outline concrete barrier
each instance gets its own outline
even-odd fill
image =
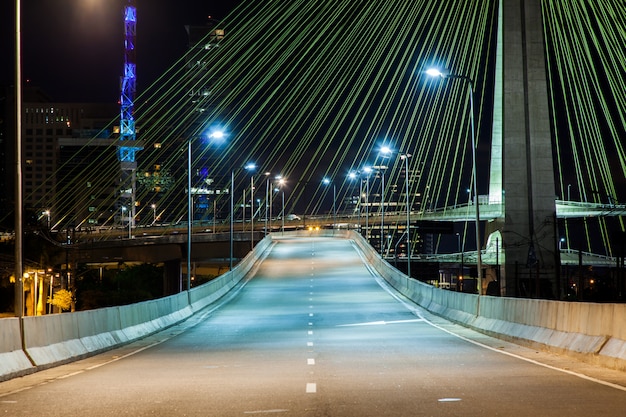
[[[273,243],[271,236],[267,236],[256,244],[253,251],[249,252],[237,265],[233,270],[228,272],[209,282],[190,291],[189,298],[192,310],[196,312],[215,302],[226,294],[246,277],[253,269],[259,263],[264,259]]]
[[[522,344],[569,355],[588,362],[620,370],[626,370],[626,327],[623,320],[626,315],[626,304],[604,304],[496,297],[459,293],[433,287],[409,278],[397,271],[379,256],[360,234],[352,233],[348,237],[352,239],[373,268],[391,285],[405,296],[433,313],[488,334]]]
[[[20,331],[20,318],[0,318],[0,381],[49,367],[79,359],[144,337],[178,323],[222,297],[250,273],[268,253],[268,249],[273,243],[271,238],[267,237],[257,244],[254,250],[250,253],[231,271],[208,283],[186,292],[159,299],[129,305],[77,312],[22,318],[24,327],[23,334],[25,350],[22,349],[22,339]]]
[[[78,359],[146,336],[161,330],[188,318],[192,314],[186,292],[172,296],[130,305],[70,313],[31,317],[24,317],[24,338],[26,351],[39,369]]]
[[[23,371],[32,369],[34,367],[22,349],[19,318],[4,318],[0,320],[0,381],[17,376]]]

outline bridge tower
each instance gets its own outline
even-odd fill
[[[121,79],[120,112],[120,128],[118,150],[118,159],[120,163],[120,198],[119,205],[120,223],[124,223],[125,216],[129,229],[134,226],[136,211],[135,201],[136,193],[136,172],[137,166],[135,158],[136,151],[141,149],[136,142],[136,131],[134,115],[134,103],[136,91],[136,64],[135,60],[136,54],[135,50],[136,42],[136,8],[133,0],[127,0],[127,4],[124,8],[124,60],[123,75]]]
[[[500,293],[507,296],[558,297],[559,256],[556,235],[556,198],[547,87],[547,77],[541,5],[541,0],[500,0],[499,13],[498,49],[489,198],[490,203],[502,204],[503,210],[500,219],[487,225],[487,233],[499,231],[502,237],[501,243],[504,253],[503,267],[500,271]]]

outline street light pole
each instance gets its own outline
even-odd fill
[[[266,172],[265,174],[266,178],[266,184],[265,203],[264,201],[265,208],[264,212],[265,220],[264,237],[268,234],[268,208],[269,194],[270,172]]]
[[[406,214],[406,222],[407,244],[407,274],[410,279],[411,277],[411,249],[410,220],[410,206],[409,183],[409,167],[408,160],[412,155],[407,153],[400,156],[405,162],[405,182],[406,204],[407,213]]]
[[[356,203],[358,206],[358,229],[360,233],[361,223],[361,209],[362,187],[362,182],[359,173],[350,172],[348,176],[351,180],[358,178],[359,182],[359,196]]]
[[[234,171],[231,171],[231,176],[230,199],[230,220],[229,237],[230,255],[229,270],[232,271],[233,269],[233,250],[234,228],[234,218],[233,220],[234,212]]]
[[[187,180],[187,190],[188,194],[187,209],[187,260],[186,265],[187,271],[186,275],[187,283],[187,291],[191,290],[190,289],[191,279],[191,259],[192,237],[192,204],[193,204],[191,187],[192,181],[191,167],[192,149],[192,142],[191,138],[188,139],[187,160],[187,171],[188,175]]]
[[[250,189],[251,211],[251,250],[255,249],[254,248],[254,176],[255,175],[251,174],[250,185]],[[256,169],[256,165],[253,163],[249,163],[244,167],[246,170],[251,172]],[[245,198],[244,200],[244,213],[245,211]]]
[[[464,75],[450,74],[443,73],[436,69],[430,69],[425,72],[431,76],[437,76],[443,78],[459,79],[467,82],[470,105],[471,139],[472,155],[473,177],[474,177],[473,186],[475,202],[475,227],[477,254],[477,266],[478,294],[482,295],[482,263],[481,250],[480,227],[479,223],[480,219],[479,208],[479,199],[477,185],[478,178],[477,173],[476,148],[474,110],[474,81],[469,77]]]
[[[382,180],[381,184],[382,188],[381,195],[381,224],[380,243],[381,257],[384,256],[384,227],[385,205],[385,171],[387,167],[383,163],[379,168],[381,172],[381,176]],[[382,146],[380,149],[380,153],[383,158],[387,158],[391,156],[392,151],[390,147],[386,146]]]
[[[334,183],[332,183],[333,187],[333,230],[335,229],[336,225],[336,187]],[[323,183],[327,185],[331,183],[330,179],[324,177],[323,182]]]
[[[369,167],[364,167],[363,170],[365,172],[366,176],[366,186],[365,199],[366,205],[365,234],[365,238],[369,245],[369,176],[371,172],[372,169]]]

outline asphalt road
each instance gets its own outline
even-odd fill
[[[0,383],[0,416],[247,416],[251,415],[310,416],[623,416],[626,411],[626,373],[605,370],[499,341],[462,328],[428,314],[390,291],[368,270],[349,241],[318,238],[288,239],[278,243],[250,280],[219,304],[179,325],[137,343],[78,362]]]

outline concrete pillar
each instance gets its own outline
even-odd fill
[[[500,25],[501,37],[500,53],[501,63],[501,82],[496,81],[496,86],[501,85],[501,103],[496,102],[496,108],[501,105],[501,150],[502,156],[501,191],[504,207],[503,217],[496,226],[502,233],[505,258],[501,284],[502,294],[507,296],[548,297],[557,295],[558,259],[555,225],[556,217],[554,172],[548,101],[548,92],[541,7],[541,0],[502,0]],[[520,293],[521,283],[526,292]],[[498,195],[498,189],[489,191]],[[499,144],[496,137],[494,143]]]
[[[179,259],[164,261],[163,272],[163,280],[164,296],[171,295],[175,294],[179,292],[180,282],[182,272],[181,269],[181,260]]]

